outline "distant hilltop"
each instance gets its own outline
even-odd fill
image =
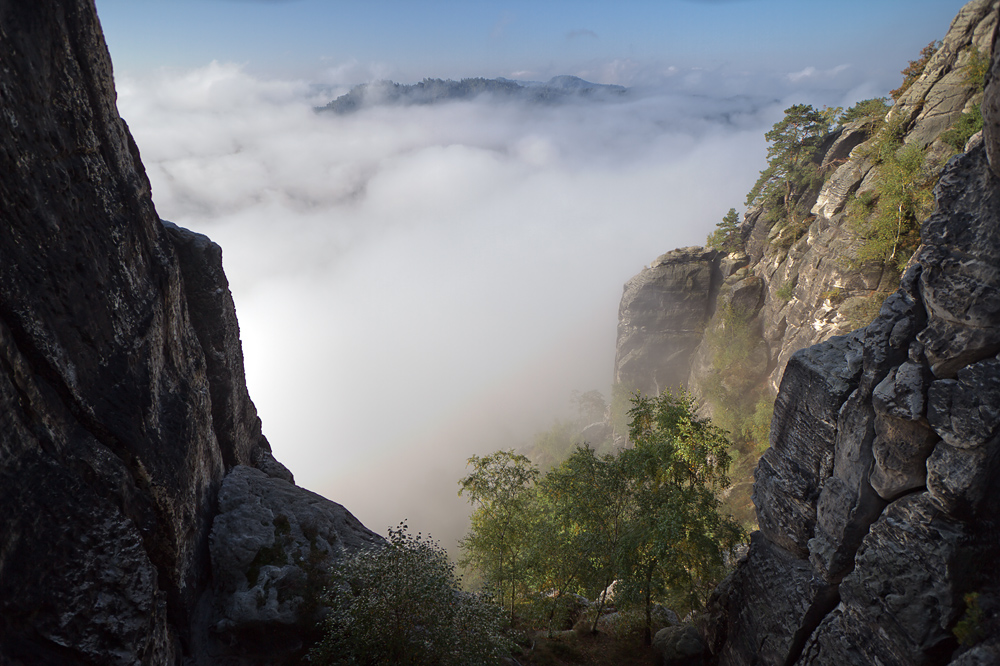
[[[434,104],[447,101],[472,99],[482,95],[489,95],[495,98],[527,101],[537,103],[554,104],[578,99],[607,100],[622,97],[629,91],[624,86],[592,83],[575,76],[562,75],[554,77],[547,82],[517,81],[504,78],[489,79],[481,78],[467,78],[459,81],[436,79],[427,79],[412,85],[401,84],[390,81],[381,81],[359,85],[317,110],[344,114],[353,112],[365,107],[384,105],[402,106]]]

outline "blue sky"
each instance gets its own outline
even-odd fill
[[[162,66],[193,67],[215,60],[242,64],[253,73],[321,79],[332,69],[354,61],[406,82],[426,77],[505,76],[599,71],[600,64],[627,61],[649,70],[677,67],[729,68],[734,71],[800,70],[809,67],[885,68],[894,75],[929,41],[940,37],[963,2],[956,0],[841,0],[835,3],[810,0],[679,0],[646,1],[528,0],[513,1],[333,0],[242,1],[236,0],[98,0],[98,8],[116,66],[128,70]]]
[[[886,93],[900,83],[900,71],[927,43],[942,36],[962,3],[949,0],[603,2],[539,0],[517,2],[142,0],[96,0],[115,68],[119,110],[137,140],[160,217],[208,235],[220,244],[241,327],[248,386],[276,456],[291,468],[300,484],[344,504],[372,529],[382,531],[404,519],[451,547],[466,529],[467,505],[455,494],[468,457],[520,446],[569,412],[571,390],[610,392],[621,286],[662,252],[701,243],[730,207],[739,208],[767,158],[764,134],[792,103],[841,106]],[[537,106],[477,100],[423,107],[369,108],[347,117],[313,111],[354,84],[380,78],[412,83],[425,77],[502,76],[543,80],[560,73],[644,88],[619,102]]]

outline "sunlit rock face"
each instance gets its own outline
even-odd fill
[[[694,352],[703,338],[705,327],[712,314],[722,277],[720,266],[721,253],[703,248],[681,248],[660,256],[625,285],[620,307],[615,366],[615,382],[629,390],[653,395],[667,389],[686,388]]]
[[[225,606],[210,545],[220,489],[234,469],[251,469],[282,490],[270,504],[311,502],[315,496],[293,485],[291,474],[273,458],[245,386],[238,325],[221,264],[221,251],[206,238],[159,222],[138,151],[116,110],[111,65],[92,1],[48,0],[31,3],[0,0],[0,173],[0,508],[0,664],[145,664],[218,663],[231,647],[216,639]],[[346,549],[378,540],[338,505],[328,506],[308,523],[324,536],[326,563]],[[288,663],[303,651],[304,639],[291,639],[265,662],[246,654],[228,663]],[[306,621],[294,612],[255,623],[259,631]]]
[[[771,430],[771,448],[758,465],[754,498],[761,528],[734,574],[717,590],[711,602],[710,640],[719,664],[808,664],[895,665],[1000,663],[1000,586],[995,575],[1000,562],[1000,199],[1000,178],[988,159],[1000,143],[996,106],[984,105],[987,129],[944,169],[936,192],[937,208],[922,228],[922,243],[894,295],[887,299],[874,323],[846,337],[837,337],[794,354],[785,368]],[[993,3],[970,3],[955,22],[959,24],[982,5],[995,12]],[[1000,79],[992,79],[985,98],[995,99]]]
[[[682,248],[661,256],[626,284],[620,307],[618,341],[614,380],[625,388],[652,391],[682,386],[700,395],[712,380],[711,337],[725,326],[726,305],[736,305],[760,340],[748,367],[776,394],[786,365],[797,351],[835,336],[844,335],[871,320],[871,315],[861,323],[855,313],[873,297],[881,297],[897,288],[898,273],[873,264],[859,266],[850,259],[857,256],[861,241],[848,215],[847,203],[857,194],[874,189],[878,169],[864,149],[870,130],[863,119],[843,126],[825,139],[815,160],[825,179],[804,197],[812,208],[799,235],[776,223],[760,206],[747,211],[741,226],[746,256],[716,257],[717,272],[708,271],[707,248]],[[984,109],[1000,107],[995,92],[978,93],[966,84],[966,67],[975,50],[989,54],[1000,5],[996,0],[972,0],[959,12],[925,70],[888,113],[904,125],[904,141],[927,149],[926,169],[940,170],[953,150],[940,136],[964,112],[981,103]]]

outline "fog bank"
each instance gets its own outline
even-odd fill
[[[118,78],[119,106],[139,145],[160,217],[208,235],[221,245],[241,327],[249,389],[277,458],[294,471],[298,483],[345,505],[369,527],[382,532],[406,517],[414,529],[430,532],[450,548],[465,528],[466,505],[456,494],[468,455],[524,445],[532,433],[568,411],[571,390],[610,390],[619,297],[623,283],[659,254],[679,246],[700,244],[730,207],[739,207],[765,161],[764,133],[791,102],[849,103],[868,90],[795,90],[787,77],[779,87],[720,86],[718,95],[682,88],[640,90],[623,102],[546,106],[478,101],[400,108],[371,108],[345,117],[312,111],[347,89],[252,77],[235,65],[213,63],[205,68]]]

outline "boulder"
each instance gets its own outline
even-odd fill
[[[663,666],[694,666],[702,664],[706,646],[697,630],[691,625],[665,627],[657,632],[652,641],[653,648],[663,657]]]

